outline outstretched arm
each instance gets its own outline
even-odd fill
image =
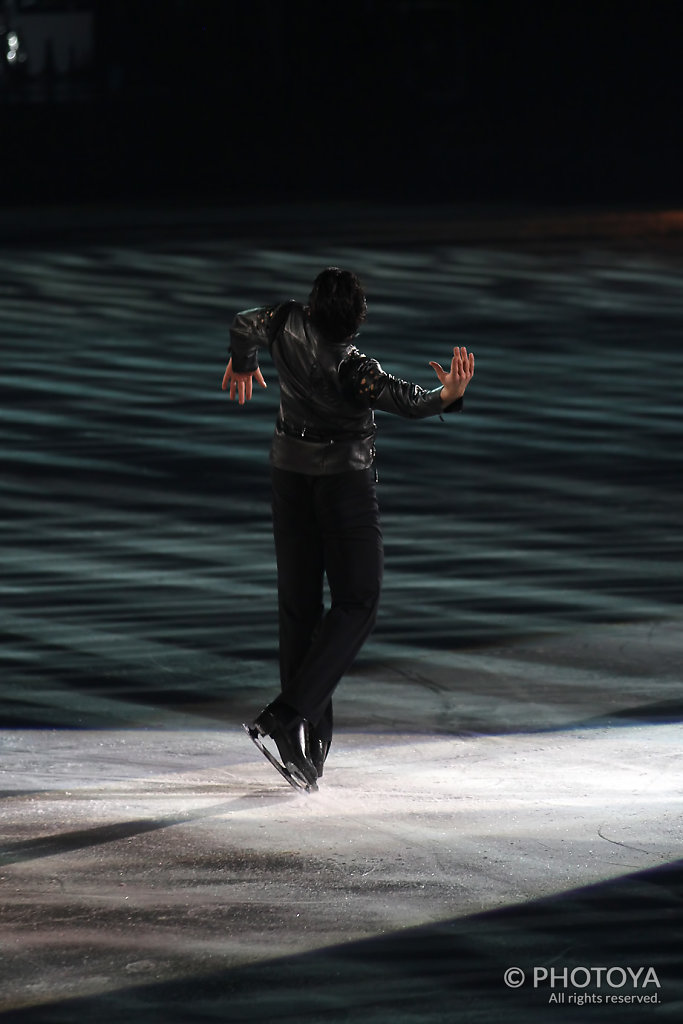
[[[266,388],[266,384],[258,365],[258,356],[259,348],[268,344],[269,340],[268,330],[272,327],[274,314],[279,307],[260,307],[241,312],[236,315],[230,328],[231,346],[231,356],[225,371],[222,383],[222,390],[229,390],[229,398],[234,401],[237,396],[240,406],[252,398],[253,378],[261,387]],[[235,369],[234,362],[239,369]]]
[[[240,406],[252,398],[252,381],[254,378],[261,387],[266,388],[267,386],[259,367],[255,371],[244,373],[237,373],[232,369],[232,357],[226,368],[222,383],[222,390],[229,390],[229,394],[230,400],[234,400],[237,396]]]
[[[474,373],[474,357],[463,348],[454,348],[449,372],[445,371],[437,362],[430,362],[443,386],[428,390],[418,385],[384,372],[377,360],[368,357],[356,350],[340,364],[339,373],[343,389],[353,402],[385,412],[413,419],[438,415],[446,411],[450,413],[462,411],[463,394]]]
[[[466,347],[454,348],[449,373],[445,371],[438,362],[430,361],[430,365],[435,371],[442,386],[441,398],[445,407],[462,397],[474,373],[474,353],[467,353]]]

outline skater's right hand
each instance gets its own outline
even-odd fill
[[[467,353],[467,348],[463,346],[459,348],[454,346],[450,369],[448,373],[444,370],[438,362],[430,361],[430,365],[434,370],[442,386],[441,397],[444,406],[449,405],[458,399],[462,397],[474,373],[474,353]]]
[[[237,373],[232,369],[232,357],[226,368],[222,383],[222,390],[227,390],[229,387],[229,394],[230,400],[234,400],[237,394],[240,406],[252,398],[252,376],[261,387],[266,388],[267,386],[259,368],[252,372],[248,373]]]

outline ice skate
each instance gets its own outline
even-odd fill
[[[306,730],[306,753],[316,771],[318,778],[322,777],[324,768],[324,764],[327,758],[331,744],[331,740],[321,740],[317,734],[315,727],[309,723]]]
[[[267,709],[250,725],[243,724],[244,729],[261,752],[280,773],[292,787],[309,792],[317,790],[317,771],[306,755],[304,745],[305,730],[303,720],[287,730],[272,712]],[[272,738],[278,750],[279,758],[268,749],[263,741],[268,735]]]

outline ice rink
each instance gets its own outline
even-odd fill
[[[255,1021],[391,1024],[509,1021],[679,1021],[683,1012],[682,530],[683,220],[679,213],[543,213],[347,206],[203,211],[41,211],[32,224],[4,214],[0,293],[2,320],[0,759],[0,1018],[16,1022]],[[230,319],[238,309],[308,294],[313,277],[327,263],[356,269],[368,290],[369,317],[360,346],[396,375],[435,387],[429,359],[445,362],[454,343],[473,349],[477,368],[460,417],[414,423],[379,416],[377,472],[387,558],[378,628],[335,697],[336,738],[318,794],[294,793],[259,755],[240,728],[277,692],[276,592],[269,514],[268,449],[279,398],[271,364],[262,360],[269,389],[240,410],[220,391]]]

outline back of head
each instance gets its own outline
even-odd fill
[[[365,294],[359,279],[354,273],[335,267],[328,267],[319,274],[314,283],[309,300],[311,318],[314,325],[323,335],[334,341],[341,341],[353,337],[367,316],[367,308]]]

